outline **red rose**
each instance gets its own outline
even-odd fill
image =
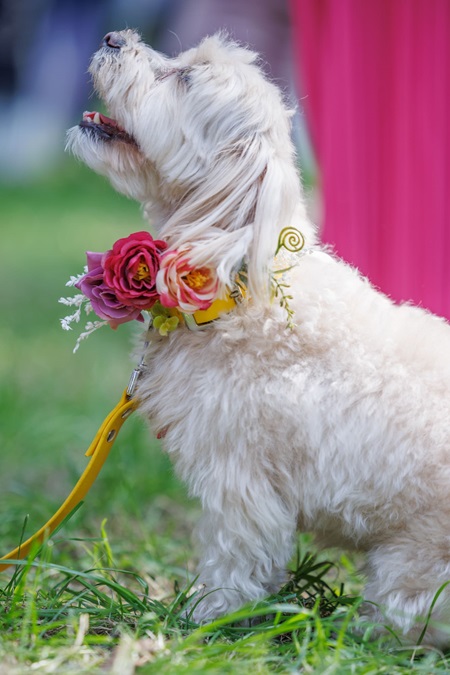
[[[159,240],[154,240],[148,232],[142,231],[132,234],[115,242],[112,249],[104,254],[102,261],[102,265],[104,269],[104,281],[115,293],[118,300],[127,305],[142,309],[150,309],[159,297],[156,288],[156,277],[160,264],[160,255],[166,248],[166,242]]]

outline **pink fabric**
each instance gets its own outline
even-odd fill
[[[450,319],[450,0],[291,0],[291,9],[295,56],[300,75],[300,90],[321,172],[325,207],[323,239],[333,244],[340,255],[354,264],[378,286],[396,300],[410,300]]]

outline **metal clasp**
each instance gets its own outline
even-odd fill
[[[144,342],[143,351],[141,357],[138,364],[134,369],[131,374],[126,391],[126,395],[128,399],[133,398],[137,385],[139,379],[142,373],[146,369],[145,358],[145,354],[147,349],[149,345],[149,338]],[[152,320],[151,318],[147,330],[147,336],[152,328]]]

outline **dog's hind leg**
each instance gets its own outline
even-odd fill
[[[279,589],[285,578],[285,569],[291,555],[295,530],[295,515],[289,511],[269,485],[263,498],[261,484],[257,483],[258,495],[250,490],[244,492],[224,495],[219,508],[206,510],[197,531],[197,536],[203,550],[199,571],[199,583],[204,584],[203,596],[194,610],[193,619],[198,622],[209,620],[237,609],[247,602],[260,599]]]
[[[450,557],[449,543],[433,541],[429,534],[426,542],[419,542],[420,526],[410,539],[404,532],[398,540],[386,545],[379,546],[370,553],[367,569],[369,578],[364,595],[368,602],[366,616],[369,620],[390,625],[398,635],[409,643],[417,644],[419,639],[425,644],[432,642],[435,646],[446,647],[450,644]]]

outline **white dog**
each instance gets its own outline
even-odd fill
[[[164,444],[179,473],[203,504],[204,514],[198,533],[202,548],[199,577],[207,592],[195,611],[196,620],[207,620],[275,591],[283,581],[285,567],[291,557],[296,529],[314,532],[322,544],[367,552],[367,613],[378,622],[387,619],[410,639],[416,641],[437,591],[450,577],[450,328],[444,321],[410,305],[396,306],[350,266],[326,252],[316,242],[314,230],[307,219],[290,136],[290,116],[278,89],[262,75],[253,53],[218,35],[170,60],[145,45],[134,31],[108,33],[90,65],[95,87],[114,119],[87,113],[79,127],[69,130],[69,148],[94,170],[108,177],[115,188],[140,202],[157,233],[174,248],[190,244],[196,262],[215,266],[222,283],[232,287],[236,273],[245,262],[249,278],[243,301],[198,332],[184,326],[162,338],[155,330],[146,354],[147,367],[139,387],[140,408],[156,432],[165,432]],[[283,278],[288,296],[273,298],[274,258],[281,230],[287,227],[300,229],[306,243],[302,252],[291,256]],[[450,595],[445,589],[437,598],[426,640],[440,646],[450,642]],[[293,325],[286,326],[289,311]]]

